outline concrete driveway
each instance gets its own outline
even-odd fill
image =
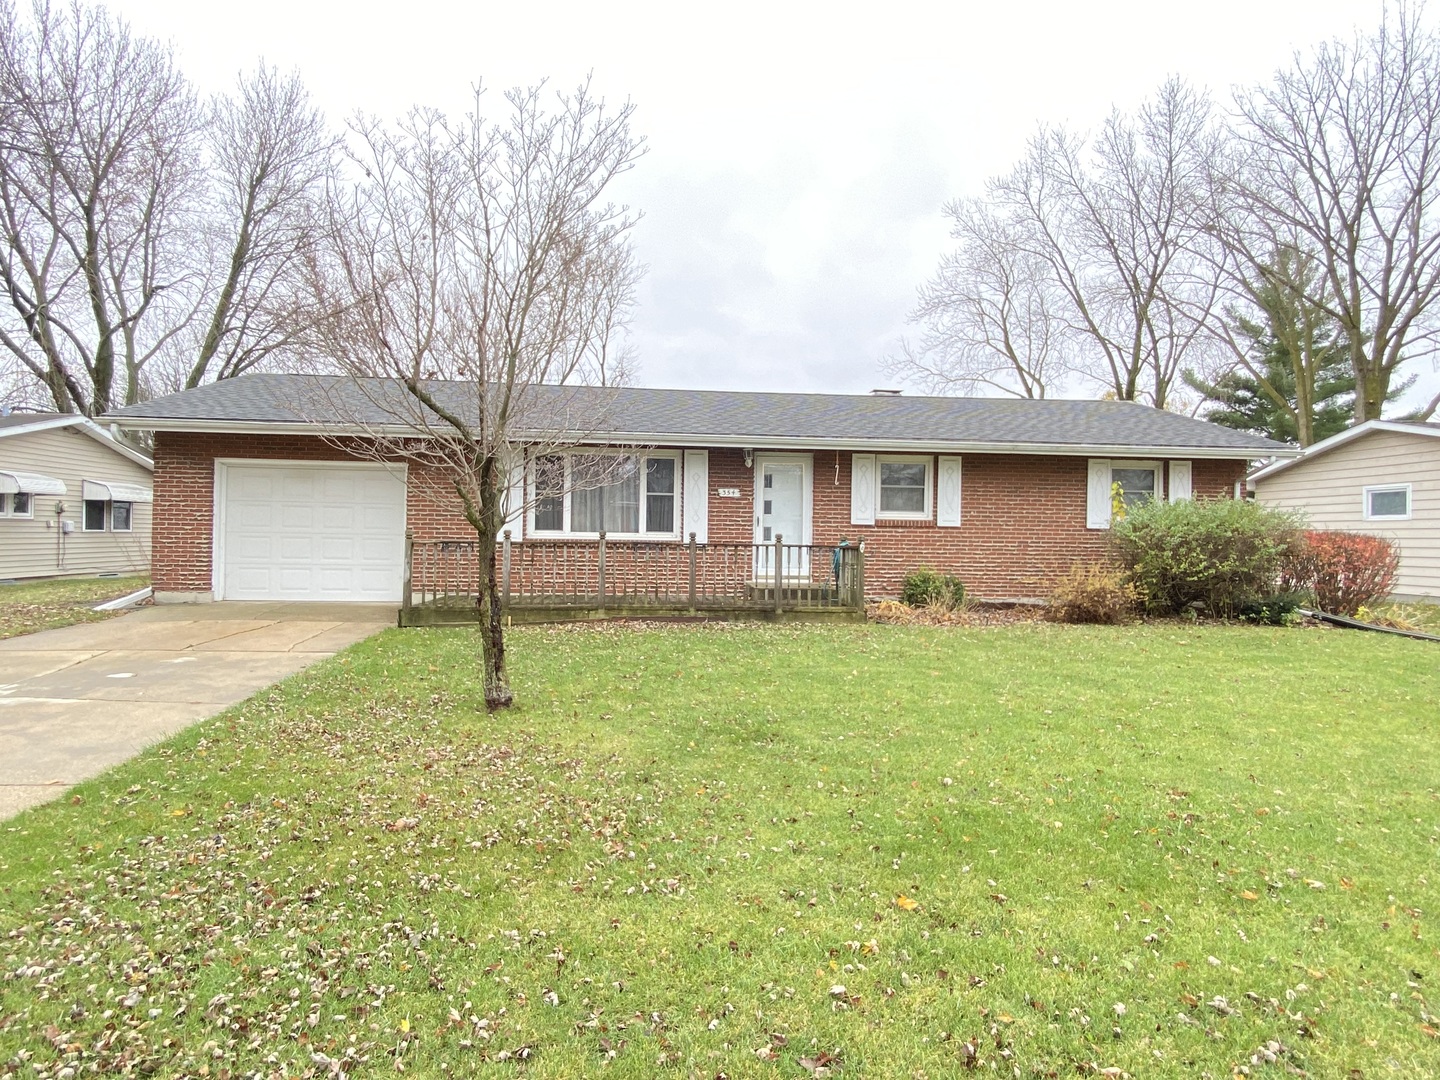
[[[194,722],[217,713],[261,689],[397,622],[392,605],[241,603],[146,607],[104,622],[68,627],[0,641],[0,820],[53,797]]]

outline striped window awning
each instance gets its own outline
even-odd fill
[[[82,482],[82,496],[84,500],[109,501],[137,503],[153,503],[152,488],[130,483],[92,480],[87,479]]]
[[[63,481],[45,475],[4,469],[0,469],[0,494],[28,493],[34,495],[63,495],[67,493],[67,488]]]

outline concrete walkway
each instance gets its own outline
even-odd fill
[[[294,604],[226,602],[206,605],[175,605],[144,608],[103,622],[78,625],[0,641],[0,820],[50,799],[200,719],[211,716],[267,686],[395,623],[395,606],[360,604]]]

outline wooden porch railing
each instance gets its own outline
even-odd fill
[[[779,535],[772,543],[698,543],[693,533],[685,544],[609,540],[602,532],[596,540],[529,540],[514,543],[507,531],[496,555],[502,605],[509,612],[544,610],[607,613],[759,611],[775,613],[834,610],[864,613],[864,551],[860,544],[786,544]],[[476,540],[417,541],[406,535],[402,621],[412,609],[472,609],[477,599],[480,570]]]

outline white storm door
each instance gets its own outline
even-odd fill
[[[809,548],[799,547],[792,550],[791,545],[807,545],[809,540],[808,515],[808,470],[804,461],[792,459],[768,459],[756,457],[755,533],[756,555],[755,577],[758,581],[773,580],[776,571],[774,542],[778,536],[786,549],[783,554],[782,577],[808,577]]]
[[[398,473],[379,465],[236,464],[224,464],[221,487],[217,580],[218,598],[228,600],[268,600],[400,602],[403,571],[405,515],[405,482]]]

